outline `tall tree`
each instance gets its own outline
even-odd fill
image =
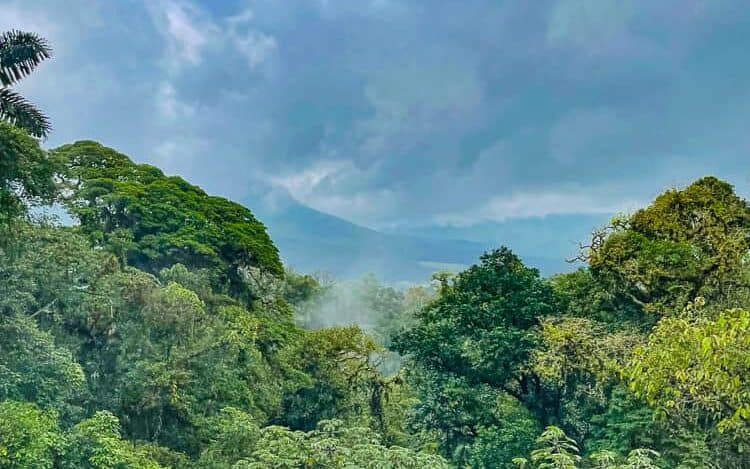
[[[118,255],[125,263],[153,273],[177,263],[196,268],[209,269],[213,276],[213,286],[225,288],[233,297],[250,301],[252,294],[248,290],[248,277],[257,270],[276,276],[283,276],[283,269],[277,249],[269,237],[265,227],[246,207],[223,198],[209,195],[199,188],[178,177],[164,175],[159,169],[149,165],[134,163],[126,156],[95,142],[84,141],[54,149],[51,153],[63,165],[63,184],[69,194],[64,201],[72,215],[80,221],[81,229],[97,243]]]
[[[462,376],[472,382],[495,386],[518,397],[527,396],[529,383],[521,369],[533,348],[536,338],[534,329],[539,323],[539,318],[557,313],[557,302],[551,287],[540,278],[537,270],[524,266],[521,260],[506,247],[482,255],[480,263],[459,274],[453,282],[443,286],[437,299],[417,314],[417,325],[395,338],[395,350],[407,355],[421,366]]]
[[[750,280],[747,275],[747,253],[750,248],[750,209],[746,201],[735,195],[732,185],[713,177],[705,177],[696,181],[683,190],[670,190],[657,197],[649,207],[640,210],[627,218],[614,220],[612,226],[595,235],[587,256],[593,275],[610,290],[624,296],[647,311],[662,314],[676,313],[700,295],[710,303],[730,306],[741,306],[750,291]]]
[[[479,467],[507,467],[512,455],[506,455],[504,466],[480,460],[500,458],[497,448],[486,445],[492,438],[502,442],[504,447],[525,448],[532,440],[535,427],[534,417],[550,417],[545,411],[545,404],[537,399],[539,382],[529,371],[527,364],[538,338],[537,333],[540,318],[555,314],[558,309],[553,290],[540,276],[537,270],[524,266],[521,260],[508,249],[504,247],[482,255],[480,263],[457,275],[453,280],[443,279],[437,298],[415,315],[415,326],[394,337],[394,349],[406,356],[421,402],[415,411],[427,431],[437,432],[442,445],[441,450],[460,466],[472,460]],[[521,403],[526,404],[536,415],[523,412]]]
[[[9,88],[28,75],[43,61],[51,57],[51,47],[45,39],[33,33],[13,30],[0,34],[0,89],[0,118],[25,130],[35,137],[42,138],[47,136],[51,129],[49,118],[20,94]]]

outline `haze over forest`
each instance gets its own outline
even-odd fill
[[[739,1],[547,0],[536,2],[377,0],[98,1],[0,1],[0,468],[87,469],[742,469],[750,467],[750,215],[747,172],[750,11]]]

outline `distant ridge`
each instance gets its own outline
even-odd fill
[[[244,200],[267,227],[286,264],[302,272],[326,272],[337,278],[353,278],[369,271],[388,282],[420,283],[428,280],[433,272],[440,270],[461,270],[476,262],[481,254],[487,250],[505,244],[520,254],[528,265],[538,268],[545,275],[573,269],[563,260],[575,251],[573,241],[552,243],[530,246],[525,238],[529,229],[537,233],[546,222],[557,237],[564,236],[565,220],[546,220],[508,224],[484,225],[471,229],[451,229],[429,226],[404,232],[383,232],[367,228],[301,204],[290,197],[276,197],[272,203],[260,198]],[[507,238],[504,243],[487,239]],[[497,236],[507,229],[510,236]],[[460,239],[461,235],[471,236],[472,240]]]

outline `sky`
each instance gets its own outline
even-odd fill
[[[371,228],[389,229],[419,225],[464,226],[532,217],[615,213],[642,206],[667,187],[682,186],[707,173],[727,179],[746,193],[750,178],[747,155],[750,148],[750,12],[745,1],[625,0],[500,1],[496,0],[234,0],[230,1],[160,0],[0,0],[0,28],[33,30],[50,39],[55,54],[18,88],[50,115],[55,128],[46,147],[90,138],[185,178],[211,192],[242,201],[252,194],[287,194],[303,204]]]

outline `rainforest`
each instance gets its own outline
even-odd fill
[[[410,285],[389,283],[370,273],[348,279],[291,268],[253,207],[211,194],[184,178],[136,160],[103,142],[85,140],[47,146],[54,122],[15,89],[52,51],[50,44],[37,34],[11,30],[0,36],[0,462],[2,468],[214,468],[418,468],[635,469],[750,468],[750,206],[729,181],[708,175],[663,191],[637,209],[616,215],[582,240],[568,271],[544,276],[508,246],[494,246],[460,271],[441,271]]]

